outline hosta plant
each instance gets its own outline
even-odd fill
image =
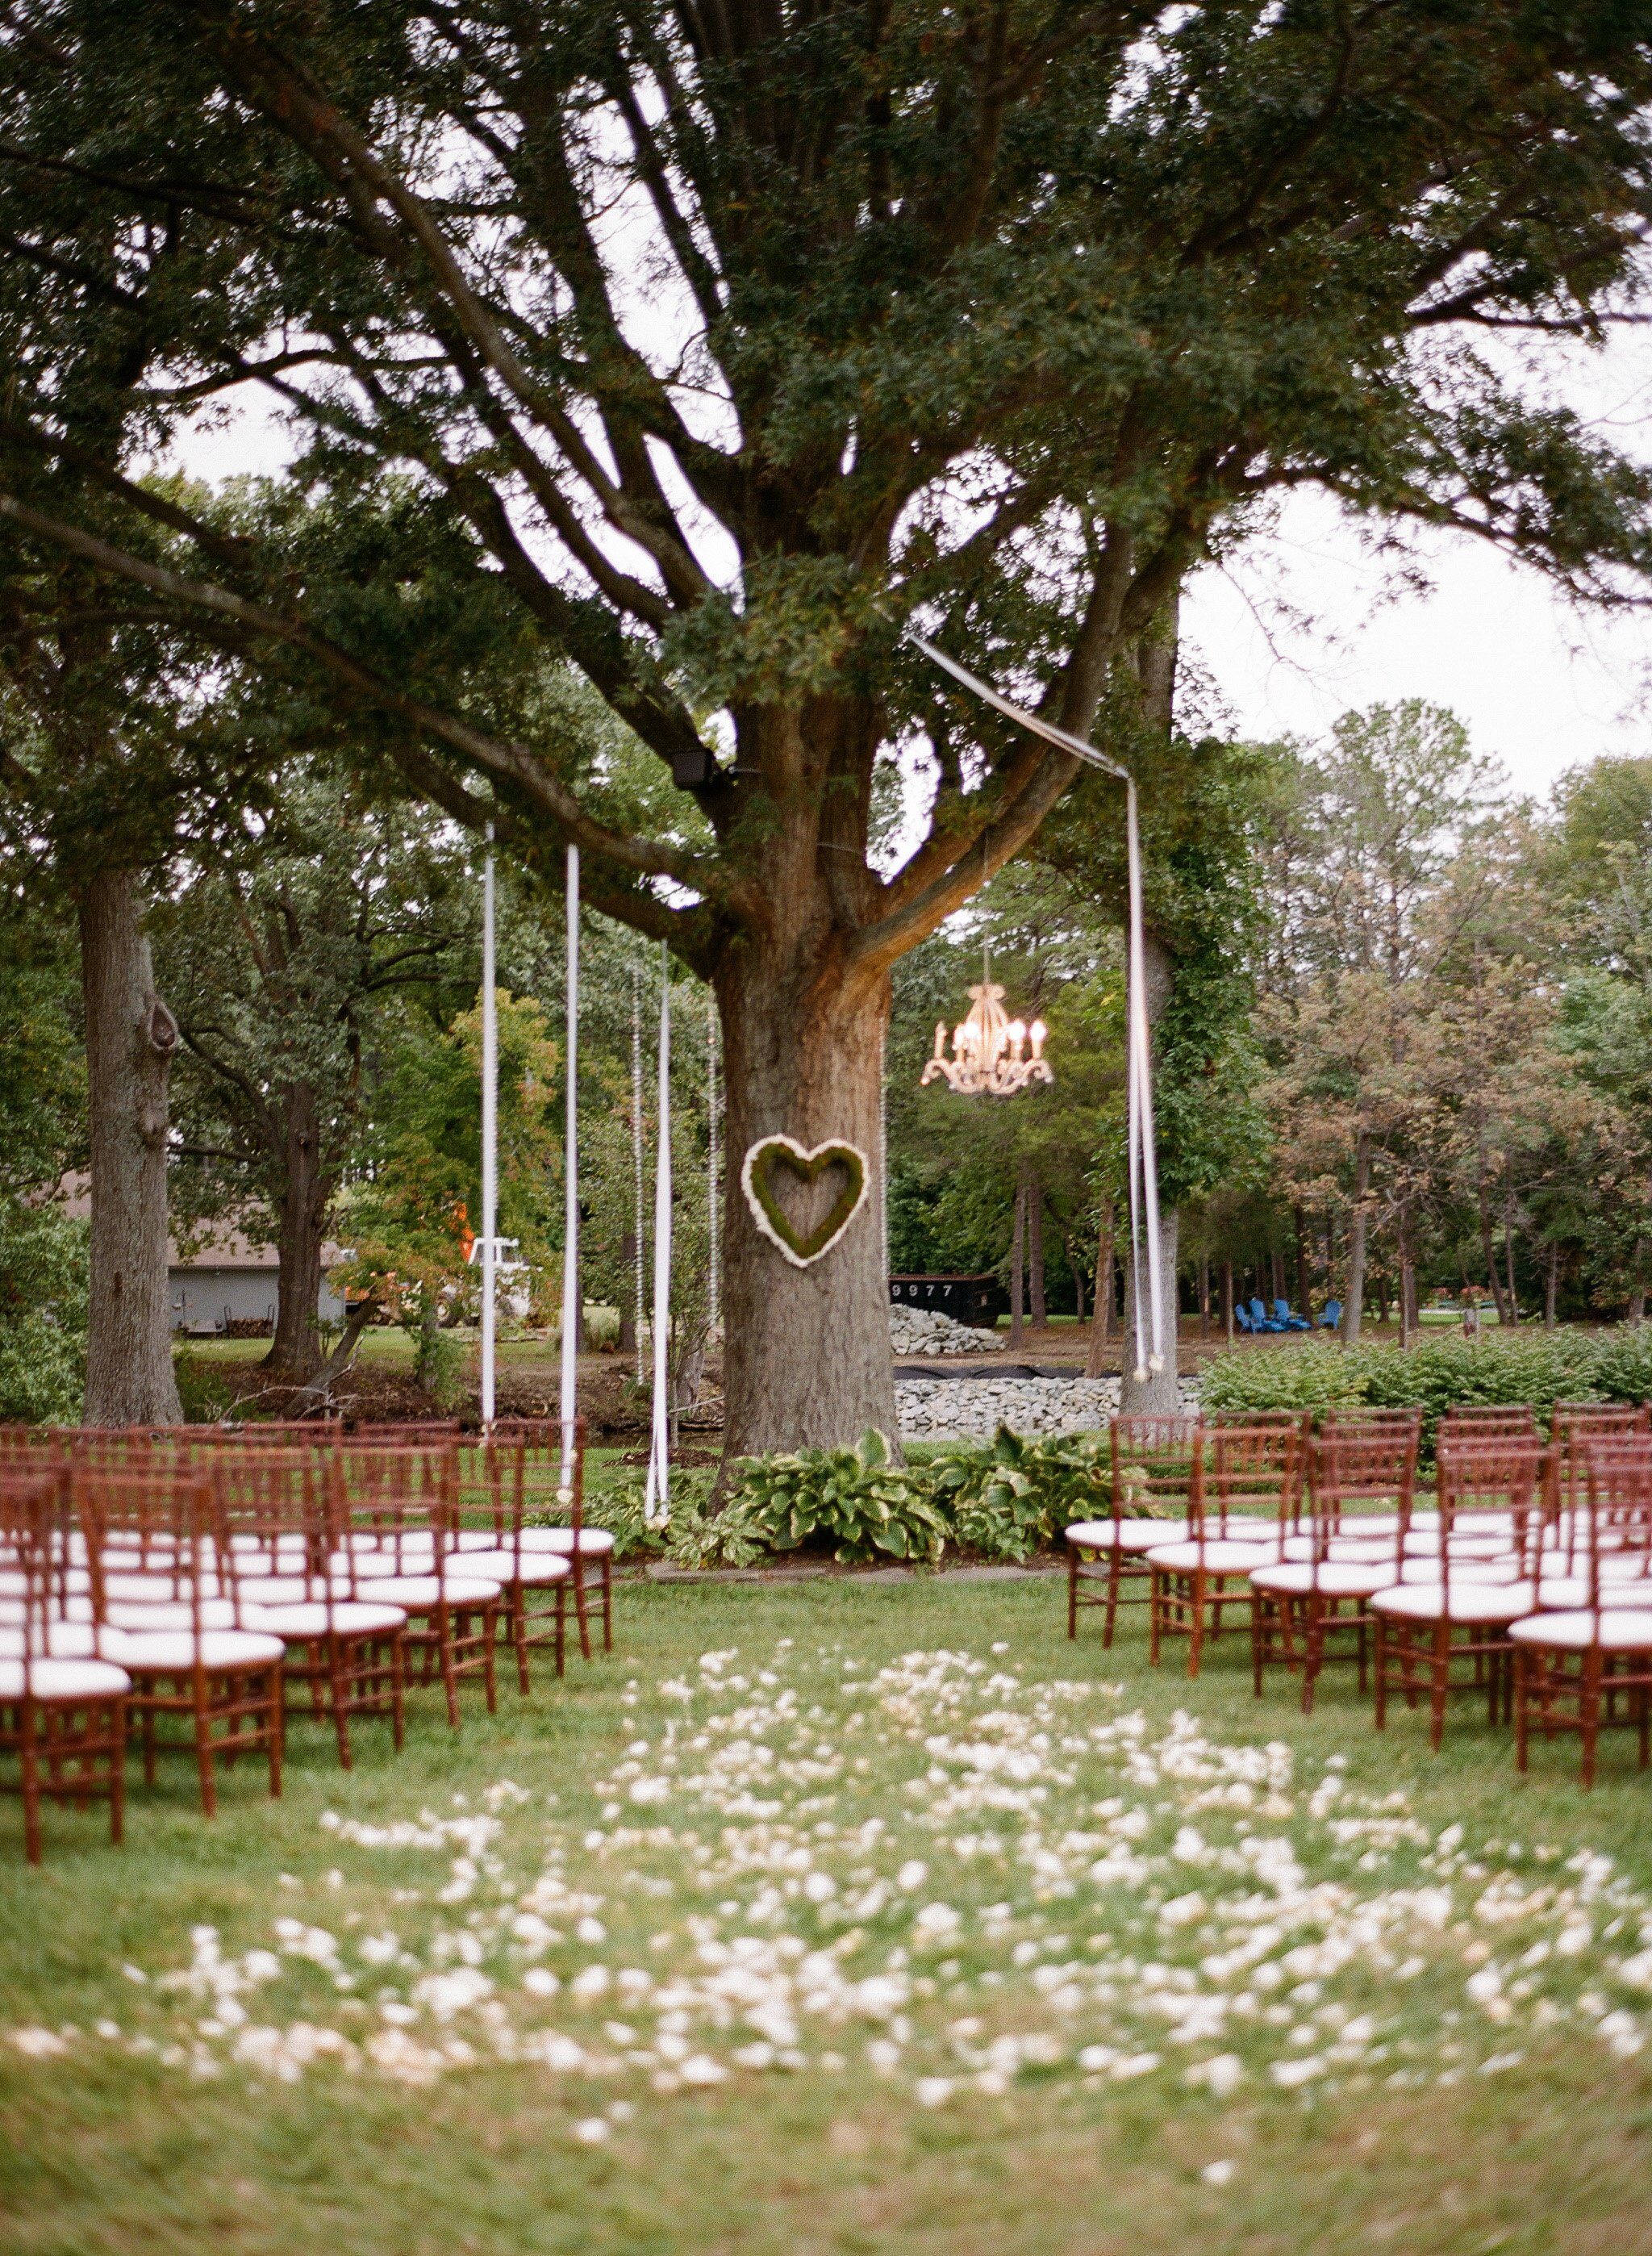
[[[745,1527],[777,1551],[796,1550],[806,1545],[828,1546],[841,1563],[863,1563],[879,1554],[900,1559],[938,1561],[944,1547],[947,1523],[930,1495],[927,1476],[893,1464],[886,1436],[869,1428],[853,1449],[812,1449],[741,1460],[735,1470],[739,1485],[733,1503]]]
[[[1002,1425],[990,1445],[947,1450],[931,1467],[932,1494],[959,1541],[994,1559],[1019,1562],[1053,1540],[1059,1528],[1075,1519],[1095,1516],[1109,1508],[1110,1485],[1108,1442],[1104,1433],[1026,1437]]]

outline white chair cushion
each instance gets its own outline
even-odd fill
[[[1452,1580],[1448,1587],[1438,1582],[1403,1584],[1372,1595],[1371,1610],[1388,1616],[1427,1622],[1448,1619],[1453,1623],[1499,1625],[1511,1622],[1531,1611],[1536,1603],[1536,1590],[1530,1583],[1508,1583]]]
[[[1566,1650],[1585,1650],[1596,1644],[1604,1651],[1652,1652],[1652,1608],[1622,1608],[1590,1611],[1585,1610],[1540,1613],[1512,1624],[1510,1636],[1521,1644]]]
[[[123,1667],[97,1660],[46,1658],[35,1660],[27,1666],[27,1686],[34,1699],[55,1703],[106,1699],[123,1696],[130,1690],[130,1679]],[[22,1658],[0,1658],[0,1700],[19,1699],[25,1690],[25,1669]]]
[[[112,1600],[106,1606],[106,1617],[111,1627],[141,1633],[193,1630],[197,1612],[187,1601],[169,1599],[144,1604]],[[205,1631],[228,1629],[234,1625],[235,1611],[228,1600],[202,1597],[199,1606],[200,1626]]]
[[[243,1617],[247,1628],[271,1632],[286,1639],[318,1638],[332,1632],[341,1636],[391,1633],[405,1626],[405,1610],[392,1604],[336,1600],[330,1608],[322,1601],[246,1607]]]
[[[89,1622],[56,1620],[45,1625],[44,1641],[46,1655],[57,1659],[83,1659],[97,1657],[98,1633]],[[20,1625],[0,1626],[0,1657],[19,1658],[24,1651],[24,1633]]]
[[[1328,1560],[1357,1563],[1393,1564],[1395,1553],[1395,1539],[1354,1537],[1343,1534],[1328,1537],[1323,1548]],[[1294,1535],[1284,1538],[1282,1548],[1286,1562],[1311,1562],[1318,1547],[1312,1535]]]
[[[1449,1557],[1494,1559],[1508,1549],[1510,1538],[1507,1534],[1493,1532],[1460,1533],[1455,1527],[1449,1538],[1443,1538],[1438,1529],[1409,1532],[1404,1542],[1408,1556],[1439,1556],[1443,1547]]]
[[[571,1555],[575,1547],[574,1532],[569,1527],[558,1526],[523,1528],[521,1540],[522,1549],[565,1555]],[[581,1528],[577,1538],[577,1547],[581,1555],[599,1556],[614,1551],[615,1538],[609,1531],[587,1526]]]
[[[438,1606],[445,1597],[449,1606],[482,1604],[499,1599],[502,1587],[496,1580],[468,1576],[402,1576],[359,1580],[355,1596],[365,1603],[394,1605],[408,1612],[426,1611]]]
[[[1073,1548],[1144,1552],[1156,1547],[1186,1539],[1187,1530],[1185,1521],[1144,1519],[1108,1519],[1075,1523],[1065,1529],[1065,1540]]]
[[[466,1554],[463,1561],[464,1572],[497,1579],[503,1586],[518,1581],[525,1585],[547,1585],[564,1581],[571,1576],[571,1563],[567,1558],[547,1553],[515,1555],[506,1548],[495,1551]]]
[[[1250,1576],[1254,1588],[1283,1595],[1306,1595],[1313,1592],[1333,1597],[1369,1597],[1389,1584],[1392,1575],[1391,1562],[1363,1562],[1331,1560],[1318,1563],[1295,1562],[1255,1569]]]
[[[265,1607],[306,1603],[315,1595],[315,1586],[310,1578],[301,1574],[294,1573],[280,1576],[243,1576],[237,1579],[236,1588],[243,1609],[251,1606]]]
[[[1146,1555],[1153,1566],[1189,1573],[1202,1566],[1208,1574],[1247,1574],[1261,1567],[1278,1562],[1278,1543],[1242,1542],[1230,1539],[1209,1538],[1202,1543],[1192,1540],[1154,1547]]]
[[[214,1629],[203,1631],[198,1639],[186,1631],[140,1633],[110,1629],[104,1648],[125,1667],[138,1673],[187,1671],[197,1664],[214,1672],[257,1667],[284,1658],[284,1639],[271,1633],[244,1630]]]

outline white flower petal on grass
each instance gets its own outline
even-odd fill
[[[603,2117],[590,2117],[578,2121],[572,2126],[573,2136],[581,2143],[593,2146],[602,2143],[609,2137],[611,2130],[610,2123]]]
[[[1235,2173],[1237,2164],[1230,2158],[1221,2158],[1206,2165],[1200,2170],[1199,2176],[1205,2183],[1216,2187],[1221,2187],[1230,2182]]]
[[[913,2088],[915,2099],[921,2107],[931,2109],[945,2104],[953,2096],[955,2087],[953,2079],[939,2076],[929,2076],[917,2079]]]
[[[42,2059],[61,2055],[68,2051],[69,2046],[63,2037],[42,2027],[25,2027],[10,2032],[10,2041],[18,2051],[29,2058]]]

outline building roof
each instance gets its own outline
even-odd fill
[[[274,1273],[278,1268],[278,1250],[267,1241],[250,1236],[229,1219],[197,1224],[187,1235],[188,1252],[182,1251],[176,1238],[168,1239],[168,1265],[170,1270],[195,1271],[241,1270]],[[90,1182],[88,1174],[66,1174],[59,1187],[59,1202],[65,1212],[74,1218],[87,1219],[90,1209]],[[325,1243],[321,1252],[324,1271],[347,1258],[347,1249],[330,1240]]]

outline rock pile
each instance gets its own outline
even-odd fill
[[[973,1329],[940,1312],[896,1305],[889,1308],[891,1346],[898,1357],[975,1354],[993,1351],[1001,1344],[994,1333]]]
[[[1117,1376],[1094,1379],[1083,1377],[1023,1378],[984,1374],[934,1380],[899,1377],[895,1383],[899,1431],[905,1439],[990,1438],[1001,1423],[1024,1435],[1099,1429],[1118,1409],[1120,1381]],[[1181,1410],[1191,1414],[1199,1407],[1196,1384],[1185,1378],[1179,1389]]]

